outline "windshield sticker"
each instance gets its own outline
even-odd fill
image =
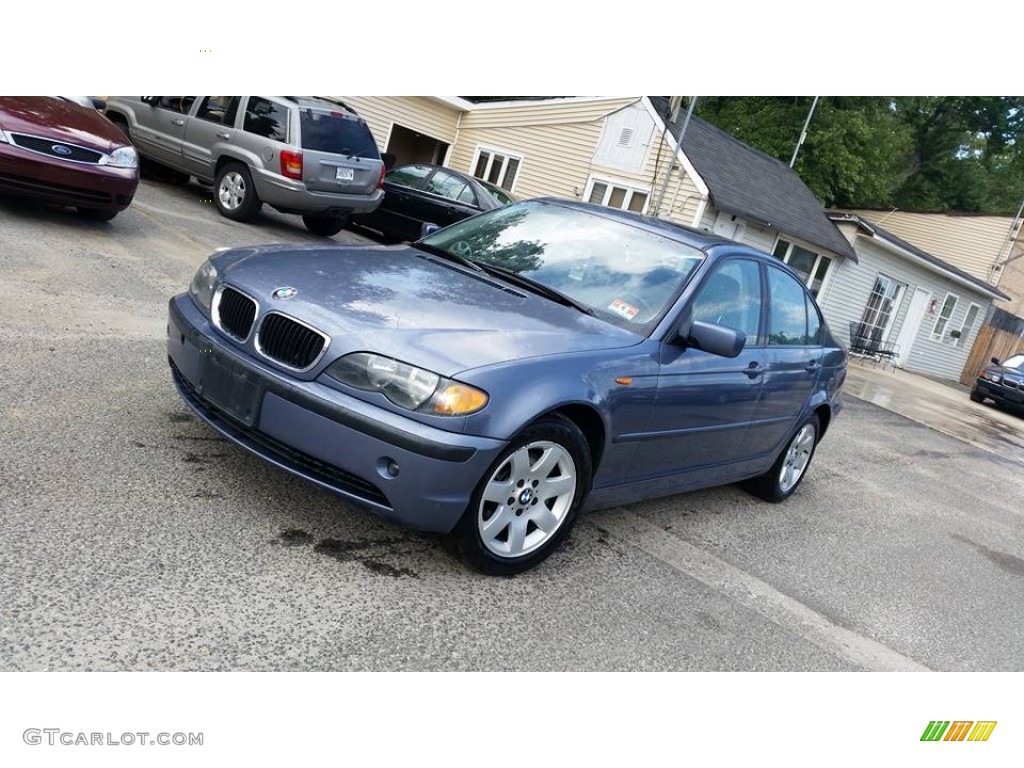
[[[621,300],[615,299],[608,307],[609,310],[629,320],[633,320],[639,311],[639,309]]]

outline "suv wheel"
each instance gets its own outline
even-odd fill
[[[348,223],[348,216],[326,216],[304,215],[302,218],[305,225],[310,232],[316,235],[328,237],[338,234]]]
[[[256,192],[249,170],[239,163],[226,163],[218,172],[215,180],[214,201],[220,213],[227,218],[239,221],[248,221],[254,219],[262,205]]]

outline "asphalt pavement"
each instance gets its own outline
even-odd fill
[[[185,288],[196,268],[215,247],[246,243],[315,241],[297,218],[267,211],[256,225],[237,224],[219,217],[204,187],[143,183],[132,207],[108,224],[85,223],[71,212],[0,200],[0,597],[0,670],[1024,670],[1024,539],[1020,443],[962,439],[852,396],[822,442],[803,487],[784,505],[768,505],[731,486],[593,513],[580,521],[567,546],[534,571],[506,580],[468,572],[442,537],[421,536],[380,521],[233,448],[190,414],[172,388],[164,348],[167,298]],[[1019,439],[1024,421],[1004,423]],[[364,241],[347,230],[335,242]]]

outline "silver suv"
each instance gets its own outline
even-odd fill
[[[343,103],[322,97],[192,96],[109,97],[105,114],[127,134],[143,158],[165,167],[184,180],[191,176],[214,185],[213,199],[222,215],[242,222],[255,218],[263,202],[282,212],[300,214],[307,228],[317,235],[331,236],[343,229],[352,213],[370,213],[382,201],[384,166],[374,139],[365,121]]]

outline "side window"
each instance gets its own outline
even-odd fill
[[[236,118],[241,96],[209,96],[204,99],[197,112],[196,117],[208,121],[227,126],[233,126]]]
[[[418,165],[408,165],[393,169],[386,174],[385,182],[399,186],[413,188],[419,188],[423,181],[430,173],[432,169],[430,166]]]
[[[478,205],[475,193],[471,187],[468,184],[459,195],[458,200],[463,203],[472,206]]]
[[[776,346],[804,346],[808,332],[806,295],[803,286],[794,278],[778,269],[770,268],[768,272],[768,282],[770,301],[768,344]]]
[[[806,296],[808,327],[805,343],[810,346],[821,346],[823,342],[821,330],[822,321],[818,310],[810,296]]]
[[[746,259],[734,259],[726,262],[716,269],[703,283],[692,304],[692,316],[694,320],[730,327],[745,334],[747,346],[757,344],[762,303],[759,263]]]
[[[429,181],[425,191],[456,201],[467,186],[466,182],[462,179],[447,172],[442,170],[438,170]]]
[[[250,97],[245,112],[243,127],[245,131],[273,140],[282,142],[287,140],[289,111],[287,107],[276,104],[267,99],[260,97]]]
[[[194,96],[159,96],[154,106],[183,114],[188,113],[196,97]]]

